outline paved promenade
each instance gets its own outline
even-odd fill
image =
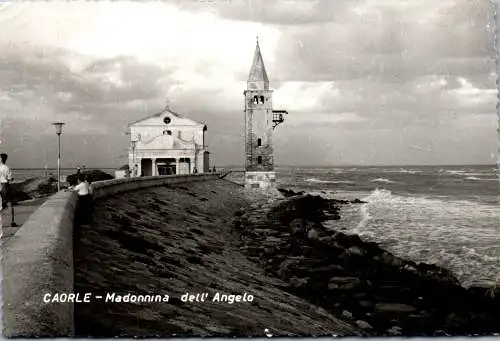
[[[3,233],[2,240],[7,240],[19,230],[19,229],[34,211],[44,203],[47,198],[38,198],[40,199],[35,199],[23,201],[18,203],[18,205],[14,206],[14,220],[17,225],[16,227],[11,226],[12,219],[11,218],[11,212],[10,208],[3,210],[1,216],[2,219],[1,224]]]

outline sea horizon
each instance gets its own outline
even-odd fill
[[[275,168],[348,168],[363,167],[367,168],[402,167],[456,167],[467,166],[465,167],[478,166],[483,167],[487,166],[500,167],[500,160],[496,163],[473,163],[451,164],[402,164],[372,165],[368,164],[358,165],[354,164],[348,165],[298,165],[288,165],[284,164],[280,165],[275,165]],[[12,170],[42,170],[49,169],[47,170],[57,169],[57,165],[52,167],[11,167]],[[223,165],[215,167],[221,169],[228,169],[244,170],[244,166],[240,165]],[[111,166],[86,166],[85,169],[118,169],[124,165],[115,167]],[[61,167],[60,170],[65,170],[76,169],[82,166],[76,166],[72,167]]]

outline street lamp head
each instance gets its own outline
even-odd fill
[[[54,126],[56,130],[56,134],[59,135],[61,135],[62,131],[62,126],[66,123],[59,122],[55,122],[57,123],[53,123]]]

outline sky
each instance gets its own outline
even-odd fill
[[[327,0],[249,0],[137,2],[77,1],[0,1],[0,86],[1,150],[8,153],[11,167],[55,167],[57,160],[57,138],[52,122],[66,122],[61,140],[63,168],[81,164],[98,167],[112,167],[125,165],[128,145],[125,133],[128,123],[161,111],[168,99],[171,109],[208,125],[207,139],[213,162],[218,165],[244,164],[244,92],[255,48],[257,35],[274,94],[274,110],[288,110],[285,122],[274,130],[275,163],[283,165],[397,165],[492,164],[498,160],[498,130],[494,29],[494,6],[487,0],[402,0],[398,1],[360,0],[335,1]]]

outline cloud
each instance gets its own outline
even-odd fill
[[[21,153],[24,164],[41,163],[54,146],[53,121],[65,120],[66,162],[121,163],[128,144],[123,132],[127,123],[162,110],[167,97],[173,109],[208,125],[208,142],[217,163],[243,163],[243,95],[257,35],[274,91],[274,108],[289,110],[285,123],[275,130],[276,161],[283,163],[330,164],[491,162],[497,152],[495,107],[497,100],[492,4],[487,1],[381,1],[377,0],[347,1],[234,1],[111,2],[90,2],[12,3],[0,10],[1,29],[0,34],[0,99],[3,148]]]

